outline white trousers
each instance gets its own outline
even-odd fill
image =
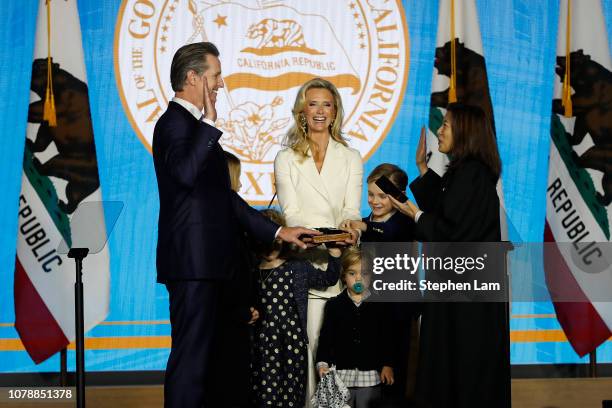
[[[308,351],[308,364],[307,397],[306,408],[311,408],[310,398],[314,395],[318,381],[318,375],[316,371],[316,353],[318,345],[319,335],[323,320],[323,316],[325,305],[328,299],[337,295],[341,292],[339,281],[338,283],[323,290],[310,289],[309,293],[307,311],[307,323]],[[312,263],[315,267],[325,270],[327,267],[327,260],[328,254],[326,248],[318,247],[302,253],[302,257]]]

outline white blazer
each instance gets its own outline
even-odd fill
[[[337,227],[344,219],[361,220],[360,211],[363,170],[362,160],[359,152],[355,149],[347,147],[330,138],[327,148],[321,172],[318,172],[313,157],[309,156],[305,158],[290,148],[285,148],[277,154],[274,165],[276,189],[280,205],[288,226],[323,227]]]

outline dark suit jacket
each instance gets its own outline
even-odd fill
[[[272,241],[278,226],[260,214],[231,190],[228,167],[221,147],[218,142],[223,132],[194,118],[186,109],[174,102],[170,102],[167,110],[160,118],[155,127],[153,139],[153,156],[158,185],[160,204],[157,256],[157,281],[163,283],[172,280],[205,279],[230,279],[241,230],[263,241]]]
[[[328,300],[325,306],[323,321],[320,333],[316,359],[317,362],[325,362],[329,365],[336,365],[336,369],[352,369],[357,368],[362,371],[373,370],[381,371],[384,366],[395,367],[394,360],[397,348],[395,330],[389,304],[381,302],[365,301],[357,308],[345,289],[341,294]]]
[[[397,211],[386,221],[382,222],[371,221],[370,216],[362,218],[362,221],[367,224],[367,229],[361,236],[361,242],[407,242],[415,240],[414,234],[415,224],[411,218]]]

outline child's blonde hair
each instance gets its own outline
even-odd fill
[[[372,170],[372,171],[367,178],[367,184],[377,181],[380,177],[384,176],[388,178],[400,191],[405,191],[407,187],[408,182],[408,178],[407,173],[397,166],[393,164],[389,163],[382,163]]]
[[[353,246],[346,248],[343,252],[340,260],[342,269],[340,275],[340,280],[345,287],[346,285],[345,277],[350,267],[355,265],[361,262],[361,273],[362,279],[366,277],[371,275],[364,266],[363,261],[367,264],[369,259],[371,259],[371,254],[369,254],[369,251],[364,251],[358,246]]]
[[[237,156],[227,151],[224,151],[225,156],[227,163],[230,177],[231,189],[238,192],[240,184],[241,163]]]
[[[356,246],[347,247],[343,252],[340,260],[342,268],[340,276],[340,279],[343,284],[346,285],[345,278],[349,268],[357,263],[361,262],[362,253],[360,248]]]

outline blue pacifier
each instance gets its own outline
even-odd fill
[[[353,291],[358,294],[362,292],[364,290],[364,286],[363,286],[362,282],[356,282],[352,287]]]

